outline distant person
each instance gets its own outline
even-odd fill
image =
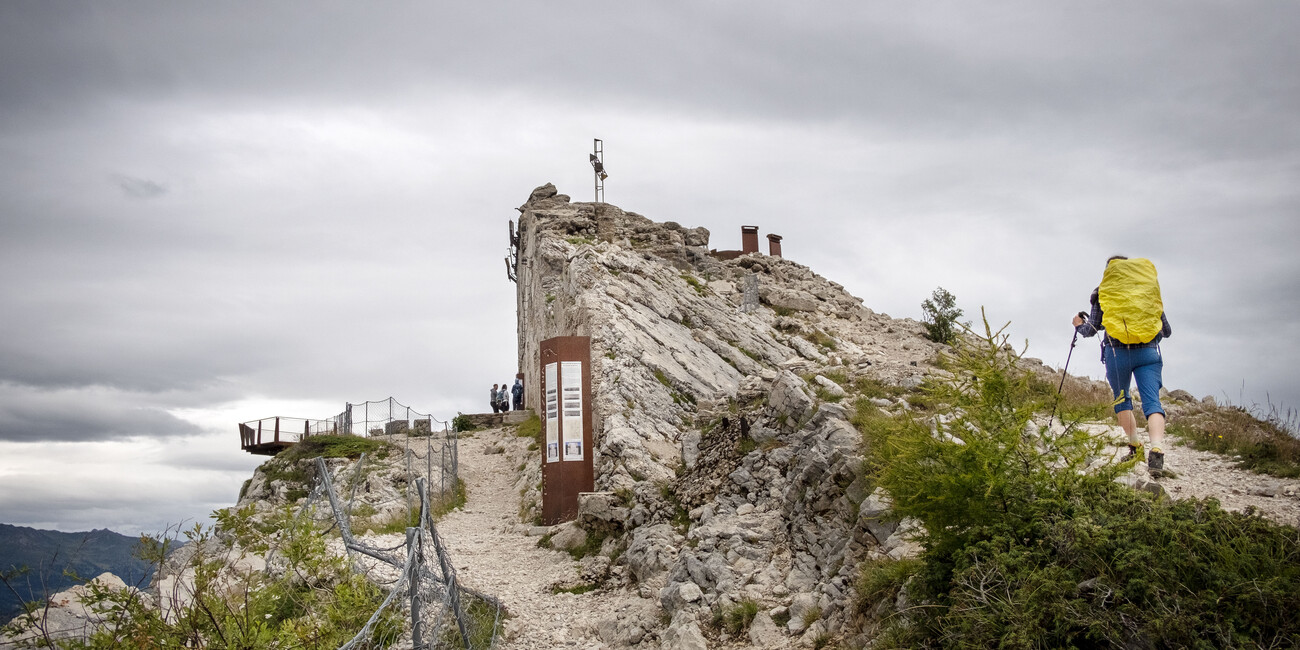
[[[490,394],[490,405],[493,410],[493,413],[499,413],[500,411],[498,384],[493,384]]]
[[[1152,477],[1164,476],[1165,454],[1163,447],[1166,417],[1158,397],[1162,382],[1163,359],[1159,347],[1160,340],[1171,336],[1171,328],[1165,316],[1155,266],[1148,260],[1114,256],[1108,259],[1102,282],[1090,295],[1091,311],[1086,321],[1077,314],[1072,322],[1080,335],[1090,337],[1102,330],[1102,358],[1113,394],[1118,402],[1114,407],[1118,421],[1128,438],[1128,453],[1122,460],[1143,459],[1142,444],[1136,432],[1136,421],[1132,411],[1131,382],[1136,381],[1150,441],[1150,448],[1144,457]]]
[[[515,382],[512,388],[513,400],[513,408],[517,411],[523,409],[523,400],[524,388],[522,378],[516,378]]]
[[[508,412],[510,409],[510,393],[507,383],[502,383],[499,395],[500,395],[500,400],[502,412]]]

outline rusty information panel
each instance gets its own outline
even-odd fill
[[[540,364],[544,410],[543,414],[545,443],[542,449],[542,516],[544,525],[553,525],[574,519],[577,515],[578,493],[594,490],[593,434],[591,421],[590,338],[582,336],[548,338],[540,343]]]

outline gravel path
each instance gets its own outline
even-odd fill
[[[1166,468],[1174,472],[1175,478],[1166,477],[1156,480],[1172,499],[1215,497],[1224,509],[1243,513],[1252,508],[1261,515],[1279,523],[1300,527],[1300,479],[1284,479],[1237,468],[1234,459],[1211,452],[1201,451],[1183,445],[1177,437],[1170,436],[1166,439],[1174,444],[1166,449]],[[1106,435],[1114,441],[1116,458],[1127,452],[1125,435],[1120,427],[1098,424],[1084,426],[1095,435]],[[1137,471],[1146,472],[1146,465],[1138,464]],[[1140,431],[1144,441],[1146,440],[1145,431]]]
[[[501,599],[511,616],[506,625],[505,642],[498,647],[508,650],[552,648],[607,648],[596,635],[596,622],[618,610],[629,599],[603,590],[584,594],[552,593],[551,586],[557,582],[577,579],[576,564],[568,554],[537,547],[539,538],[526,535],[527,527],[519,525],[519,496],[513,486],[518,471],[512,464],[521,455],[529,440],[512,436],[512,430],[492,429],[478,432],[460,441],[460,474],[467,485],[468,499],[465,509],[447,514],[437,526],[458,571],[458,578],[467,585]],[[506,453],[484,454],[490,445],[502,445]]]

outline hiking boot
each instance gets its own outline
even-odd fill
[[[1136,457],[1139,460],[1143,460],[1142,447],[1141,445],[1134,445],[1130,444],[1128,447],[1128,453],[1120,459],[1121,463],[1130,461]]]
[[[1152,477],[1159,478],[1165,474],[1164,467],[1164,452],[1152,451],[1148,455],[1147,461],[1149,470]]]

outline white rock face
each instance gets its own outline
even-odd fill
[[[591,336],[596,489],[632,497],[618,518],[623,528],[620,561],[643,597],[658,598],[666,614],[682,614],[755,599],[764,610],[791,606],[791,593],[814,599],[829,630],[847,615],[857,558],[911,550],[902,544],[880,551],[898,523],[860,517],[857,508],[867,491],[847,493],[861,467],[861,436],[849,422],[849,383],[861,376],[892,385],[919,385],[938,346],[925,339],[920,324],[873,313],[841,287],[793,261],[753,253],[725,262],[708,256],[709,232],[650,220],[608,204],[577,203],[543,185],[520,207],[518,305],[521,367],[526,374],[527,406],[539,407],[539,342],[555,336]],[[665,647],[689,647],[695,640],[690,623],[681,620],[659,635]],[[742,309],[745,285],[757,284],[758,307]],[[624,640],[630,629],[607,623],[601,637]],[[784,637],[768,617],[758,630],[764,638]]]

